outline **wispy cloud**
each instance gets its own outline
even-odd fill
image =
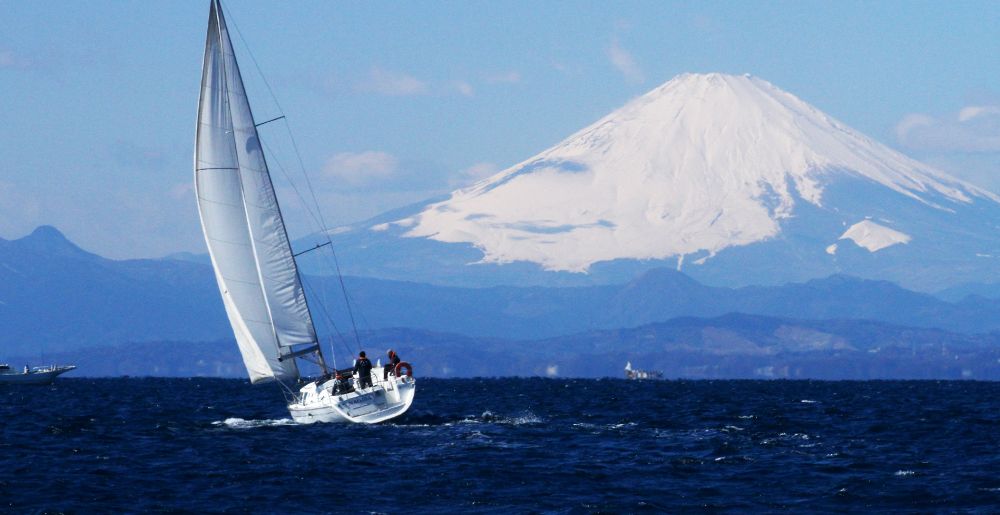
[[[0,181],[0,235],[17,236],[28,232],[38,224],[43,212],[38,198],[8,182]]]
[[[971,153],[985,153],[1000,152],[1000,105],[973,105],[962,108],[959,112],[940,119],[924,114],[916,113],[905,116],[895,127],[897,140],[904,146],[920,151]]]
[[[29,68],[31,64],[29,60],[19,55],[12,50],[8,49],[0,49],[0,69],[25,69]]]
[[[493,84],[500,83],[515,84],[521,82],[522,78],[521,73],[515,70],[511,70],[505,72],[485,75],[486,82]]]
[[[459,81],[453,82],[454,89],[459,93],[467,97],[473,97],[475,92],[473,86],[469,83],[465,81]]]
[[[376,66],[371,69],[366,79],[357,85],[360,91],[367,91],[390,96],[406,96],[426,94],[429,89],[426,82],[405,73],[386,70]]]
[[[163,151],[151,147],[140,145],[130,141],[118,140],[110,146],[110,151],[111,157],[116,164],[124,168],[134,169],[146,171],[159,170],[166,168],[169,163],[167,156]]]
[[[631,53],[622,46],[617,36],[615,36],[607,50],[607,54],[611,63],[629,82],[636,83],[642,83],[644,80],[644,74]]]
[[[549,63],[552,69],[563,75],[570,76],[578,76],[582,74],[582,68],[577,64],[571,64],[568,62],[556,60],[550,60]]]
[[[448,180],[451,187],[461,187],[469,185],[498,173],[500,169],[496,164],[489,162],[481,162],[459,171]]]
[[[168,191],[168,196],[176,200],[193,199],[194,197],[194,190],[192,182],[184,182],[173,185]]]
[[[326,176],[342,180],[353,185],[361,185],[377,179],[382,179],[390,177],[396,173],[399,163],[397,158],[385,152],[377,151],[367,151],[359,153],[346,152],[335,154],[327,160],[323,168],[323,172]]]

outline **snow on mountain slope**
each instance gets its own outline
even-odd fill
[[[917,201],[932,211],[950,212],[979,200],[1000,204],[998,196],[952,178],[874,141],[765,81],[748,75],[688,74],[675,78],[584,129],[549,150],[429,206],[420,213],[389,224],[408,230],[404,236],[473,245],[484,253],[482,262],[504,263],[522,261],[537,263],[547,270],[586,272],[593,263],[618,259],[659,259],[689,256],[702,263],[724,249],[774,239],[782,233],[782,222],[794,217],[803,202],[823,209],[825,187],[836,178],[860,179],[880,186],[889,194]]]
[[[907,244],[911,239],[910,235],[897,231],[876,223],[869,220],[865,220],[853,225],[840,236],[840,240],[850,240],[859,246],[866,249],[870,252],[876,252],[882,249],[898,244]],[[837,248],[836,243],[828,248],[828,253],[834,254]]]

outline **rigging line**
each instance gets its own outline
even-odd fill
[[[282,163],[277,154],[267,143],[262,140],[260,140],[263,146],[275,161],[273,161],[289,183],[292,189],[301,202],[302,206],[317,225],[319,225],[320,221],[316,214],[312,210],[310,206],[283,164]]]
[[[347,344],[347,339],[334,321],[324,301],[317,299],[323,315],[323,321],[328,328],[332,328],[336,335],[340,337],[339,343],[346,356],[352,356],[353,354]],[[334,346],[338,342],[332,333],[330,336],[331,342],[330,347],[335,360],[336,353]],[[311,295],[315,296],[315,288],[309,284],[310,291],[312,291]],[[325,292],[328,288],[320,288],[324,293],[323,300],[326,300]]]
[[[250,49],[248,44],[243,36],[238,24],[230,11],[227,10],[227,15],[232,21],[234,27],[244,48],[248,54],[271,97],[282,116],[285,114],[275,94],[255,57]]]
[[[339,262],[336,256],[336,251],[331,244],[330,249],[336,269],[339,282],[344,296],[347,309],[354,333],[355,338],[359,351],[361,350],[361,344],[353,311],[344,281]]]
[[[348,355],[351,355],[350,350],[346,345],[347,338],[343,334],[337,325],[333,320],[328,311],[324,302],[323,303],[318,297],[316,300],[323,315],[322,319],[324,323],[328,325],[328,328],[332,328],[333,330],[341,339],[342,344]],[[304,287],[308,289],[313,297],[316,297],[315,290],[310,283],[303,282]],[[334,356],[336,355],[333,346],[331,343],[331,350]],[[337,341],[331,336],[331,338],[334,343]]]
[[[320,227],[323,234],[329,242],[328,227],[325,220],[309,176],[306,172],[303,160],[287,118],[284,118],[284,124],[303,176],[305,180],[314,204],[316,207],[319,218]]]
[[[284,381],[278,379],[276,382],[289,394],[294,398],[295,394],[293,390],[287,385],[286,385]],[[288,397],[286,397],[286,400],[288,400]]]
[[[279,120],[285,118],[285,114],[277,117],[261,122],[255,124],[255,127],[259,127],[268,123]]]
[[[358,307],[358,314],[361,319],[365,329],[370,332],[372,331],[372,325],[368,322],[366,317],[364,316],[364,312],[359,308],[362,306],[355,301],[351,297],[351,301]],[[344,294],[347,295],[346,289]]]
[[[321,299],[323,303],[327,303],[329,300],[328,290],[330,289],[326,287],[325,280],[320,282],[321,287],[320,289],[321,295]],[[335,342],[333,335],[330,335],[330,343],[331,353],[333,357],[334,361],[334,368],[337,369],[336,358],[336,353],[333,351]],[[346,348],[346,344],[344,347]],[[326,315],[326,313],[323,314]]]

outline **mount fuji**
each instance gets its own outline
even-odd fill
[[[679,75],[534,157],[450,195],[332,231],[349,274],[455,284],[576,284],[620,281],[648,268],[669,265],[707,283],[731,286],[799,281],[836,273],[891,280],[914,289],[932,290],[969,282],[988,282],[1000,279],[1000,197],[905,156],[877,142],[759,77],[712,74]]]

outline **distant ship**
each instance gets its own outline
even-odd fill
[[[647,379],[663,379],[663,373],[659,371],[652,371],[633,369],[630,361],[627,363],[624,370],[626,379],[638,380]]]
[[[0,383],[33,384],[51,384],[55,378],[59,375],[77,368],[71,365],[63,366],[50,365],[48,366],[30,368],[26,366],[21,370],[12,369],[8,364],[0,364]]]

